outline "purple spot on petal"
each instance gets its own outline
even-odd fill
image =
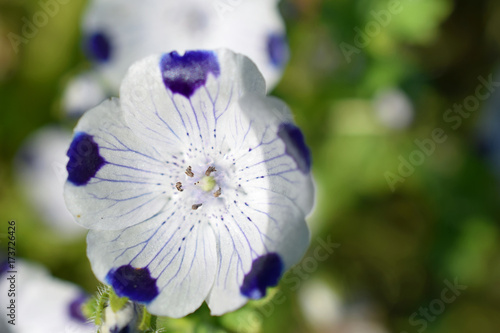
[[[8,271],[9,269],[9,265],[7,260],[0,262],[0,275],[2,275]]]
[[[81,186],[87,184],[88,182],[106,162],[99,154],[99,148],[96,142],[94,141],[92,136],[83,132],[77,132],[75,135],[67,153],[69,160],[67,165],[68,177],[68,181],[72,182],[74,185]]]
[[[89,58],[97,62],[102,63],[106,62],[110,59],[111,55],[111,45],[108,37],[104,33],[100,32],[96,32],[86,37],[84,44],[84,49]]]
[[[267,48],[268,54],[272,64],[277,67],[281,68],[288,62],[289,56],[289,51],[285,34],[274,33],[268,36],[267,44]]]
[[[19,161],[26,166],[31,167],[32,167],[36,166],[37,162],[37,158],[36,151],[34,151],[33,147],[24,147],[20,152],[18,155]]]
[[[82,305],[87,301],[88,297],[88,296],[83,294],[79,296],[69,304],[69,314],[71,318],[75,320],[80,322],[85,323],[89,320],[83,315],[82,309]]]
[[[246,274],[242,285],[239,291],[248,298],[257,299],[264,297],[266,293],[266,289],[269,287],[276,286],[278,283],[283,271],[283,263],[279,255],[275,253],[268,253],[254,260],[250,272]]]
[[[182,57],[176,51],[163,55],[160,61],[160,67],[163,77],[163,81],[166,87],[174,93],[178,93],[189,99],[197,89],[205,84],[209,73],[217,77],[220,73],[219,64],[215,53],[208,51],[188,51]]]
[[[280,125],[278,131],[278,135],[284,142],[286,146],[286,153],[293,158],[296,163],[298,167],[303,173],[307,173],[310,171],[311,163],[311,157],[309,149],[305,143],[303,135],[299,128],[293,124],[289,123],[285,123]]]
[[[152,278],[148,269],[149,268],[135,268],[129,265],[125,265],[115,269],[113,269],[107,274],[106,279],[112,286],[119,297],[127,297],[134,301],[147,303],[153,300],[159,293],[156,283],[156,279]]]

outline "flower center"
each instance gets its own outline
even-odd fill
[[[214,188],[216,184],[214,177],[210,176],[204,176],[199,182],[198,184],[201,188],[203,191],[208,192],[212,191]]]
[[[203,176],[200,177],[194,173],[192,168],[190,165],[185,172],[186,175],[194,180],[198,179],[198,181],[192,182],[187,182],[185,187],[180,181],[175,184],[176,189],[180,192],[187,190],[189,197],[193,199],[194,201],[191,207],[193,210],[197,210],[206,201],[220,197],[221,193],[221,189],[219,186],[217,191],[213,191],[217,185],[217,179],[211,174],[217,171],[215,167],[211,166],[208,167]],[[208,195],[211,191],[213,195]]]

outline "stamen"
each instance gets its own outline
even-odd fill
[[[221,194],[221,189],[220,186],[216,192],[215,191],[213,195],[215,196],[213,197],[219,197]]]
[[[196,210],[200,207],[202,206],[201,202],[200,204],[196,204],[192,205],[192,209],[195,210]]]
[[[182,183],[181,182],[177,182],[175,186],[177,190],[181,192],[183,191],[182,187]]]
[[[217,171],[215,168],[216,167],[211,166],[209,167],[208,168],[205,173],[206,176],[210,176],[211,173]]]
[[[185,174],[186,172],[186,175],[190,177],[194,177],[194,172],[193,174],[191,166],[187,166],[189,167],[187,168]]]

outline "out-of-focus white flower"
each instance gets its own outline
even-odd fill
[[[375,309],[371,303],[365,300],[361,300],[351,304],[347,304],[336,291],[323,280],[316,278],[309,281],[305,281],[299,292],[299,304],[302,310],[303,315],[314,332],[358,333],[388,333],[387,329],[377,320]]]
[[[17,259],[14,269],[17,273],[10,273],[8,268],[0,271],[0,306],[4,311],[14,304],[15,308],[15,325],[7,324],[8,332],[15,333],[92,333],[96,332],[95,326],[89,323],[83,315],[81,307],[87,298],[86,294],[78,287],[71,283],[52,277],[44,267]],[[11,320],[4,312],[2,321]],[[11,281],[16,287],[11,287]],[[9,296],[9,289],[13,290]],[[15,303],[10,302],[14,299]]]
[[[63,96],[62,107],[70,118],[78,118],[86,111],[102,102],[110,94],[106,92],[103,82],[100,81],[98,75],[93,71],[89,71],[72,78],[67,84],[67,86]]]
[[[135,328],[137,326],[138,312],[137,306],[133,302],[128,302],[124,307],[116,312],[114,312],[110,306],[106,307],[104,311],[104,321],[100,328],[100,333],[111,333],[122,332],[133,333],[137,331]]]
[[[17,180],[29,202],[39,214],[42,221],[64,236],[76,236],[84,234],[85,229],[75,223],[72,216],[68,211],[65,204],[63,195],[64,183],[67,177],[66,165],[68,160],[66,153],[72,137],[70,131],[55,126],[41,128],[27,138],[17,155],[14,168]]]
[[[94,63],[96,72],[110,89],[110,93],[116,97],[121,81],[130,65],[137,60],[152,54],[176,51],[182,55],[186,50],[228,48],[235,52],[244,54],[254,61],[266,80],[268,91],[278,83],[289,57],[288,47],[284,23],[279,12],[276,0],[233,0],[229,1],[217,0],[187,0],[183,1],[161,0],[95,0],[90,2],[83,21],[84,50]],[[96,97],[84,97],[89,91],[81,90],[80,99],[92,102]],[[69,95],[67,105],[80,104],[73,102]],[[77,89],[69,86],[68,93]]]
[[[181,55],[175,52],[147,57],[132,66],[122,84],[119,98],[105,102],[84,114],[75,129],[75,135],[68,151],[68,179],[65,189],[66,202],[76,221],[91,229],[87,239],[89,260],[98,279],[114,288],[117,294],[145,304],[151,313],[164,316],[181,317],[196,310],[205,300],[215,316],[239,308],[249,300],[263,297],[268,287],[277,285],[283,273],[303,257],[309,242],[309,234],[305,219],[312,209],[314,201],[314,188],[311,175],[311,156],[301,131],[294,123],[290,110],[281,100],[265,96],[265,81],[255,65],[245,56],[226,50],[212,51],[191,51]]]
[[[310,324],[319,330],[336,326],[341,322],[343,315],[343,307],[341,298],[331,287],[321,280],[317,279],[304,282],[299,291],[299,300],[304,316]]]
[[[389,90],[384,90],[378,93],[375,98],[373,103],[376,115],[380,122],[385,126],[391,129],[405,129],[412,123],[414,115],[414,109],[412,103],[404,92],[399,89],[387,89]]]

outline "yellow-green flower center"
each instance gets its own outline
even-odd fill
[[[216,181],[215,181],[214,177],[210,176],[204,176],[199,182],[199,184],[198,184],[201,188],[203,190],[207,192],[212,191],[216,185]]]

